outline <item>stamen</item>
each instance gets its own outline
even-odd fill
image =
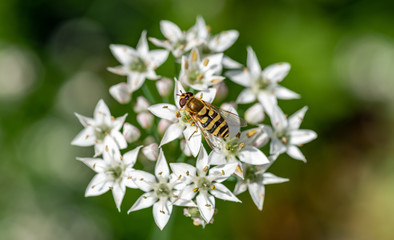
[[[108,152],[109,150],[108,145],[105,146],[105,151]]]
[[[179,49],[182,50],[185,48],[185,45],[183,44],[179,46]]]
[[[211,207],[211,205],[209,204],[204,205],[207,207]]]
[[[227,146],[226,145],[226,150],[230,151],[229,150],[231,149]]]
[[[239,144],[239,148],[243,148],[245,146],[244,142],[242,142]]]
[[[210,59],[206,58],[203,63],[204,66],[207,66],[209,62],[209,60]]]
[[[162,210],[159,211],[163,214],[164,214],[166,213]]]
[[[182,177],[182,175],[179,175],[178,179],[179,181]]]
[[[247,67],[244,67],[244,71],[247,72],[249,71]]]
[[[87,135],[86,134],[85,139],[88,139],[89,137],[89,135]]]
[[[120,155],[120,159],[122,162],[123,159],[122,155]]]
[[[221,171],[222,175],[225,175],[225,171],[223,170]]]
[[[202,79],[203,78],[203,74],[199,74],[196,79],[198,81]]]
[[[208,166],[205,166],[203,170],[205,172],[207,172],[209,168]]]
[[[257,194],[262,198],[264,198],[264,195],[261,193]]]
[[[161,108],[165,108],[165,109],[169,107],[166,105]]]
[[[282,137],[282,141],[285,143],[287,143],[287,138],[286,137]]]
[[[96,185],[92,185],[91,189],[92,187],[92,190],[95,186]]]
[[[175,198],[179,198],[179,196],[174,194],[173,197]]]
[[[163,172],[162,171],[158,173],[158,175],[162,175]]]
[[[140,178],[140,181],[143,181],[144,179],[145,178]]]
[[[147,199],[147,196],[143,196],[144,199]]]
[[[185,64],[184,65],[186,70],[188,70],[189,66],[188,62],[189,61],[185,60]]]
[[[221,79],[219,78],[217,78],[210,81],[213,83],[217,83],[221,81]]]
[[[112,119],[110,120],[115,120],[115,117],[113,116],[109,117]]]
[[[111,190],[113,190],[113,187],[111,186],[108,188]]]
[[[93,169],[95,169],[96,163],[93,164]]]
[[[104,136],[108,136],[108,132],[103,133],[106,135]]]
[[[197,59],[197,54],[196,50],[193,50],[192,52],[191,61],[196,61]]]
[[[193,192],[196,192],[200,189],[196,188],[195,188],[194,187]]]
[[[211,188],[213,190],[217,189],[216,188],[215,185],[212,185]]]
[[[130,176],[126,179],[132,179],[132,177]]]
[[[243,172],[240,166],[238,165],[237,164],[236,170],[237,172],[242,173],[243,173]]]
[[[189,171],[186,171],[186,175],[189,176]]]
[[[247,137],[249,138],[255,135],[257,132],[256,130],[252,130],[247,133]]]
[[[236,135],[237,138],[240,138],[241,132],[238,132]]]

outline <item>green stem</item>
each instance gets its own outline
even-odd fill
[[[147,83],[143,84],[142,89],[144,94],[147,98],[150,103],[150,104],[154,104],[155,102],[155,100],[147,84],[145,84]]]

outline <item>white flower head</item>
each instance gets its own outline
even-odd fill
[[[131,124],[126,122],[123,127],[123,135],[127,142],[130,143],[137,141],[140,138],[141,134],[141,133],[138,128]]]
[[[311,141],[317,137],[317,135],[314,131],[310,130],[299,129],[305,114],[308,108],[305,106],[287,119],[285,115],[279,107],[275,107],[272,114],[271,121],[273,125],[272,129],[266,125],[265,128],[269,133],[271,138],[270,149],[270,154],[280,154],[286,152],[290,156],[295,159],[299,160],[306,161],[305,157],[297,146],[300,146]]]
[[[193,123],[189,120],[187,120],[185,113],[179,113],[179,109],[181,108],[179,104],[180,97],[178,96],[181,91],[186,92],[179,81],[175,80],[175,88],[174,95],[176,107],[175,105],[165,103],[153,105],[148,108],[148,110],[158,117],[171,121],[172,123],[167,129],[160,143],[159,147],[178,138],[180,138],[183,134],[191,152],[192,152],[193,156],[197,156],[201,146],[201,133]],[[216,92],[217,91],[213,88],[200,92],[196,94],[196,97],[200,97],[205,101],[211,103],[215,96]]]
[[[200,54],[196,48],[193,48],[189,56],[182,56],[181,64],[182,63],[180,75],[180,81],[185,84],[197,90],[205,90],[214,85],[221,82],[225,78],[217,74],[221,71],[221,63],[223,54],[219,54],[211,55],[206,57],[201,60],[200,58]]]
[[[78,146],[95,146],[95,157],[101,155],[104,150],[104,139],[108,137],[113,138],[118,145],[119,149],[123,149],[127,147],[127,143],[125,138],[120,131],[127,116],[127,113],[121,117],[116,118],[112,117],[110,111],[104,101],[101,99],[96,106],[94,113],[94,118],[89,118],[76,113],[75,114],[81,123],[85,128],[74,138],[71,144]]]
[[[286,63],[278,63],[269,66],[262,71],[255,53],[251,47],[248,47],[247,66],[244,70],[234,70],[226,72],[226,76],[236,83],[246,87],[240,94],[237,99],[237,103],[253,103],[257,98],[264,107],[264,109],[270,116],[273,109],[277,104],[277,99],[292,99],[299,98],[299,95],[277,84],[281,82],[288,73],[290,69],[290,64]]]
[[[260,211],[263,209],[263,204],[265,196],[265,185],[270,184],[280,183],[284,182],[289,181],[289,179],[277,177],[271,173],[267,173],[265,172],[276,158],[276,156],[272,156],[274,157],[270,157],[270,163],[263,165],[257,165],[243,164],[243,168],[245,172],[244,179],[239,179],[236,185],[234,190],[234,194],[237,195],[245,191],[248,189],[250,195],[253,201],[257,207]]]
[[[195,198],[202,218],[208,223],[211,221],[215,210],[215,197],[224,200],[237,202],[241,202],[226,186],[221,183],[233,174],[237,167],[237,163],[226,164],[214,167],[210,169],[210,166],[208,162],[208,155],[203,146],[196,161],[196,167],[185,163],[170,163],[170,166],[175,175],[187,185],[181,193],[180,198],[191,200]]]
[[[130,172],[130,177],[137,187],[145,192],[135,203],[130,209],[128,213],[149,207],[153,205],[153,214],[156,225],[162,230],[164,228],[168,221],[172,212],[173,205],[182,206],[195,206],[194,202],[187,200],[180,199],[180,194],[185,186],[174,174],[171,174],[162,150],[161,149],[157,160],[154,175],[143,171],[137,170]]]
[[[99,196],[111,189],[115,203],[120,212],[120,207],[126,191],[126,187],[137,188],[133,181],[128,180],[128,171],[132,171],[138,155],[139,150],[143,146],[140,146],[126,153],[122,157],[116,143],[110,138],[106,138],[104,142],[105,148],[103,155],[103,159],[95,158],[77,158],[97,173],[89,184],[86,190],[85,196]]]
[[[136,49],[130,47],[125,45],[118,45],[112,44],[110,47],[111,51],[115,57],[122,65],[117,67],[111,67],[107,70],[119,75],[127,76],[127,88],[123,85],[116,85],[111,88],[111,95],[121,103],[127,103],[131,98],[126,96],[129,95],[141,87],[146,78],[152,80],[156,80],[159,78],[155,72],[156,68],[163,64],[168,56],[168,51],[164,50],[149,50],[148,44],[146,38],[146,31],[143,31]]]
[[[160,21],[160,26],[162,34],[168,39],[164,40],[159,40],[155,38],[148,38],[155,46],[163,47],[172,52],[172,53],[177,59],[183,55],[198,43],[197,35],[196,34],[196,30],[193,28],[187,31],[182,31],[177,25],[172,22],[166,20]]]

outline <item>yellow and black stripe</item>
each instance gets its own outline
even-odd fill
[[[213,135],[221,138],[225,138],[229,136],[229,129],[227,123],[221,115],[212,109],[211,109],[207,107],[203,107],[198,113],[197,116],[199,119],[202,126],[205,130]]]

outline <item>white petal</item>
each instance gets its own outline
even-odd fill
[[[81,158],[77,157],[77,161],[78,160],[82,162],[89,167],[94,171],[98,173],[105,171],[107,169],[107,165],[104,161],[103,159],[95,158]]]
[[[100,99],[94,111],[94,118],[97,124],[99,125],[104,124],[108,126],[110,125],[111,119],[111,114],[108,107],[102,99]]]
[[[210,222],[213,216],[215,207],[215,198],[211,195],[206,192],[200,192],[200,193],[196,198],[197,204],[201,215],[206,222]]]
[[[200,66],[202,70],[207,70],[215,68],[218,66],[221,66],[221,63],[223,58],[223,54],[221,53],[217,54],[210,55],[206,57],[201,61],[201,65]],[[204,64],[207,60],[208,62],[205,66]]]
[[[138,128],[131,124],[126,122],[123,127],[123,135],[127,142],[131,143],[136,141],[137,140],[138,140],[141,135],[141,133]]]
[[[278,106],[274,108],[272,113],[271,116],[271,121],[272,125],[276,131],[282,131],[287,128],[288,124],[286,117],[280,108]]]
[[[136,118],[138,123],[139,123],[142,128],[147,129],[151,128],[153,124],[154,120],[154,116],[151,113],[147,112],[144,112],[137,114],[137,118]]]
[[[302,130],[295,130],[290,132],[290,137],[289,144],[296,145],[304,144],[309,142],[313,140],[317,137],[317,135],[314,131],[310,130],[306,130],[300,129]]]
[[[200,98],[204,101],[210,103],[212,103],[216,95],[216,88],[209,88],[209,89],[201,91],[195,94],[195,96],[199,97]]]
[[[271,116],[272,115],[274,110],[277,106],[277,101],[276,96],[272,93],[274,92],[261,91],[257,96],[260,103],[262,103],[263,107],[267,114]]]
[[[233,193],[222,184],[220,183],[215,183],[215,190],[210,190],[209,192],[214,196],[217,198],[228,201],[241,202]]]
[[[160,149],[158,158],[156,163],[155,170],[155,174],[157,178],[163,177],[164,178],[168,178],[168,177],[170,173],[168,165],[166,159],[162,150],[163,149]]]
[[[124,45],[119,45],[111,44],[110,47],[110,49],[112,53],[117,60],[124,65],[128,65],[130,63],[131,59],[137,56],[138,55],[136,51],[132,48],[128,46]]]
[[[199,152],[198,159],[197,157],[196,163],[196,167],[199,176],[205,175],[204,171],[204,168],[209,167],[208,159],[208,155],[207,152],[204,147],[201,147],[201,150]]]
[[[168,222],[171,214],[172,212],[172,204],[168,201],[160,200],[154,204],[153,207],[153,214],[156,225],[162,230]]]
[[[225,68],[230,69],[237,69],[242,68],[242,64],[239,63],[229,57],[225,55],[223,57],[222,64]]]
[[[129,167],[133,167],[137,159],[138,153],[142,146],[139,146],[134,149],[125,153],[123,156],[122,161]]]
[[[167,129],[163,137],[159,146],[160,147],[165,144],[174,140],[182,136],[183,128],[183,127],[181,128],[178,123],[173,123],[175,124],[171,124]]]
[[[72,140],[71,144],[77,146],[90,146],[95,145],[96,136],[95,135],[95,131],[93,127],[89,127],[89,126],[84,129]]]
[[[151,57],[151,63],[155,69],[159,66],[163,64],[166,60],[169,54],[170,53],[166,50],[153,50],[149,52],[149,53]]]
[[[255,165],[260,165],[264,164],[269,163],[269,162],[268,158],[264,155],[264,153],[255,147],[249,146],[245,146],[239,154],[238,152],[238,157],[242,162]]]
[[[186,142],[190,149],[193,156],[196,157],[198,153],[200,150],[202,144],[201,143],[201,133],[199,129],[195,126],[187,126],[183,132],[184,136],[185,136]]]
[[[258,103],[256,103],[248,109],[246,110],[245,115],[245,119],[248,123],[256,125],[258,123],[262,122],[264,119],[264,110],[262,104]]]
[[[245,104],[254,102],[256,100],[256,96],[252,91],[251,89],[247,88],[243,90],[242,91],[237,98],[236,102],[238,103]]]
[[[142,209],[147,208],[153,205],[157,200],[157,198],[153,197],[153,192],[147,192],[149,193],[145,193],[142,195],[137,200],[129,210],[128,213]]]
[[[226,50],[231,46],[232,46],[237,39],[239,35],[238,31],[234,30],[227,30],[229,31],[224,31],[219,34],[215,35],[210,41],[209,44],[209,48],[212,50],[216,52],[222,52]]]
[[[284,143],[277,138],[278,137],[274,137],[271,139],[270,150],[270,154],[280,154],[286,151],[287,147],[283,144]]]
[[[129,188],[136,189],[138,189],[138,187],[133,180],[132,177],[127,176],[128,174],[126,173],[122,180],[124,185]],[[133,170],[135,169],[130,169],[132,170],[127,172],[130,172],[135,171]]]
[[[245,69],[243,70],[235,70],[227,71],[225,75],[231,80],[236,83],[242,86],[246,87],[250,87],[251,79],[250,81],[250,76],[249,72]]]
[[[249,183],[248,186],[249,192],[252,199],[255,204],[260,211],[263,209],[263,205],[265,194],[265,189],[264,185],[256,183]]]
[[[76,117],[77,117],[80,122],[85,128],[93,124],[94,123],[94,119],[86,117],[77,113],[74,113]]]
[[[248,47],[247,50],[247,65],[248,69],[251,73],[254,76],[259,75],[261,72],[261,68],[255,53],[251,47]]]
[[[129,75],[128,73],[127,81],[128,87],[130,92],[133,92],[137,90],[141,87],[145,80],[145,74],[137,73],[130,73]]]
[[[211,151],[211,153],[209,155],[209,164],[212,165],[221,165],[226,163],[226,161],[225,156],[221,153],[219,153],[215,151]]]
[[[152,161],[156,161],[158,157],[159,151],[158,145],[157,143],[153,143],[147,146],[142,149],[143,154],[150,160]]]
[[[114,139],[118,145],[119,147],[119,149],[125,149],[127,147],[127,143],[125,138],[123,134],[122,134],[118,131],[111,131],[111,135]]]
[[[132,179],[138,187],[139,188],[144,191],[147,192],[152,190],[152,183],[156,183],[156,179],[155,176],[149,173],[139,170],[133,170],[135,171],[131,171],[129,174]]]
[[[106,192],[112,187],[112,183],[107,177],[104,173],[98,173],[100,174],[96,174],[88,185],[85,193],[85,197],[92,196],[96,196],[101,195]]]
[[[182,152],[187,156],[189,157],[193,155],[192,154],[190,149],[187,143],[186,144],[186,140],[181,140],[181,144],[180,142]]]
[[[115,74],[123,76],[126,76],[130,71],[126,65],[120,65],[122,66],[111,67],[107,67],[107,70]]]
[[[119,212],[121,211],[120,208],[122,201],[124,197],[125,193],[126,190],[124,186],[120,186],[119,184],[115,184],[112,189],[112,192],[115,203]]]
[[[162,20],[161,22],[160,20],[160,28],[163,35],[168,39],[173,42],[177,41],[183,37],[182,31],[180,29],[177,25],[172,22],[166,20]]]
[[[170,166],[173,173],[179,178],[180,175],[181,177],[180,181],[181,180],[184,181],[190,177],[196,176],[196,168],[189,164],[183,163],[170,163]]]
[[[118,131],[121,129],[124,123],[126,118],[128,115],[127,113],[120,117],[115,118],[117,119],[112,120],[112,129]]]
[[[145,112],[148,108],[150,105],[150,104],[146,98],[142,96],[138,96],[135,103],[133,107],[133,110],[137,113]]]
[[[305,106],[304,107],[296,112],[290,116],[288,120],[289,124],[289,128],[292,129],[298,129],[300,126],[304,118],[305,114],[309,107]]]
[[[169,42],[165,40],[164,42],[164,40],[160,40],[152,37],[149,37],[149,41],[156,46],[166,48],[166,49],[171,50],[172,48]]]
[[[162,118],[162,119],[166,119],[172,122],[176,122],[177,120],[176,113],[178,110],[179,109],[175,106],[171,104],[156,104],[149,107],[148,108],[149,111],[156,116]]]
[[[117,144],[114,139],[110,136],[106,136],[104,139],[104,146],[103,157],[104,161],[108,164],[112,164],[113,161],[120,162],[122,157],[121,156],[118,145]]]
[[[104,150],[104,143],[102,141],[98,141],[94,146],[94,150],[95,152],[94,157],[96,157],[102,154]]]
[[[271,173],[264,173],[263,176],[263,183],[264,185],[271,184],[281,183],[289,181],[289,179],[278,177]]]
[[[271,65],[267,67],[263,70],[263,76],[264,78],[268,78],[271,82],[279,82],[283,80],[283,79],[288,73],[290,69],[290,64],[283,62],[285,63],[278,63]]]
[[[233,193],[236,195],[238,195],[246,191],[247,189],[247,185],[244,181],[240,180],[238,180],[235,186]]]
[[[193,185],[189,185],[185,187],[179,196],[180,196],[181,199],[185,200],[189,200],[193,199],[196,194],[195,190],[194,192],[195,186]]]
[[[296,99],[300,98],[300,95],[284,87],[277,85],[274,89],[274,93],[278,99]]]
[[[305,156],[302,153],[299,148],[293,145],[289,146],[286,153],[293,158],[299,160],[306,162]]]
[[[143,31],[141,35],[140,39],[137,46],[137,50],[139,54],[143,57],[146,57],[148,53],[149,50],[147,41],[146,36],[146,31]]]
[[[130,91],[128,86],[126,83],[122,82],[122,83],[117,84],[110,87],[109,91],[112,97],[118,101],[119,103],[124,104],[129,103],[131,99],[131,91]]]
[[[232,162],[234,163],[230,163],[222,165],[216,166],[209,170],[209,176],[212,177],[213,180],[217,182],[222,182],[224,181],[234,173],[238,165],[238,162]]]

